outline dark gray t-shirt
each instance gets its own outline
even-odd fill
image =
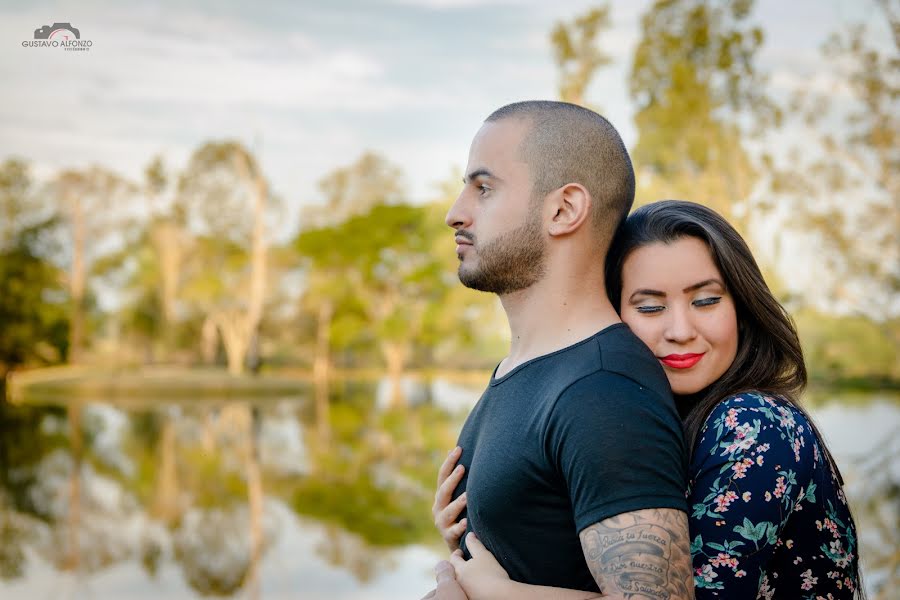
[[[621,513],[650,508],[671,508],[686,511],[686,451],[681,426],[663,370],[647,347],[623,324],[616,324],[574,345],[523,364],[501,378],[493,378],[464,425],[459,439],[466,475],[453,497],[468,489],[468,531],[474,531],[514,581],[596,591],[597,587],[584,558],[578,535],[583,528]]]

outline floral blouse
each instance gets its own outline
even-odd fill
[[[768,599],[835,600],[852,598],[857,584],[857,536],[844,493],[806,416],[782,399],[754,393],[744,393],[724,399],[708,417],[699,438],[690,469],[691,546],[697,600],[722,597],[731,600],[763,598]]]

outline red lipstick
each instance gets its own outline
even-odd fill
[[[659,359],[666,366],[677,369],[687,369],[694,366],[701,360],[705,353],[689,353],[687,354],[671,354]]]

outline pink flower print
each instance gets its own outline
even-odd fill
[[[776,488],[773,493],[776,498],[781,498],[785,492],[787,488],[784,476],[779,476],[776,480]]]
[[[762,455],[758,455],[756,458],[756,461],[755,461],[758,466],[762,466],[764,461],[763,457]]]
[[[737,479],[744,478],[746,470],[750,467],[753,463],[752,459],[748,458],[744,458],[741,462],[735,462],[731,469],[734,471],[734,478]]]
[[[769,443],[765,443],[757,447],[757,452],[761,453],[765,452],[770,448],[770,444]]]
[[[745,491],[742,495],[741,497],[744,502],[749,502],[751,498],[751,492],[749,491]]]
[[[800,455],[799,451],[801,446],[801,442],[802,438],[797,437],[794,441],[793,445],[793,449],[796,461],[800,463]]]
[[[718,576],[710,564],[705,564],[700,568],[696,570],[696,576],[701,577],[704,581],[708,583]]]
[[[781,416],[779,423],[780,426],[784,428],[791,428],[795,425],[795,421],[791,412],[787,409],[783,407],[778,407],[778,410]]]
[[[765,501],[768,502],[771,500],[772,496],[770,492],[768,491],[766,491],[764,495]]]
[[[818,578],[812,576],[811,569],[809,569],[801,574],[802,579],[803,577],[803,582],[800,589],[807,590],[811,590],[816,585]]]
[[[725,426],[729,429],[734,429],[737,425],[737,410],[731,407],[728,411],[724,422]]]
[[[715,502],[717,506],[714,510],[714,512],[725,512],[728,510],[728,506],[737,498],[737,494],[733,491],[729,491],[724,494],[721,494],[716,497]]]
[[[738,578],[746,576],[747,572],[743,570],[739,570],[735,572],[735,577]]]
[[[716,567],[723,566],[728,567],[733,569],[737,567],[738,563],[737,559],[732,557],[727,553],[719,553],[717,557],[711,559],[711,564]]]

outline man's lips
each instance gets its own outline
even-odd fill
[[[687,369],[697,364],[703,357],[706,353],[690,353],[686,354],[672,354],[659,358],[660,361],[667,366],[677,369]]]
[[[473,245],[471,240],[465,237],[458,235],[454,238],[457,245],[456,248],[457,255],[461,252],[466,248]]]

